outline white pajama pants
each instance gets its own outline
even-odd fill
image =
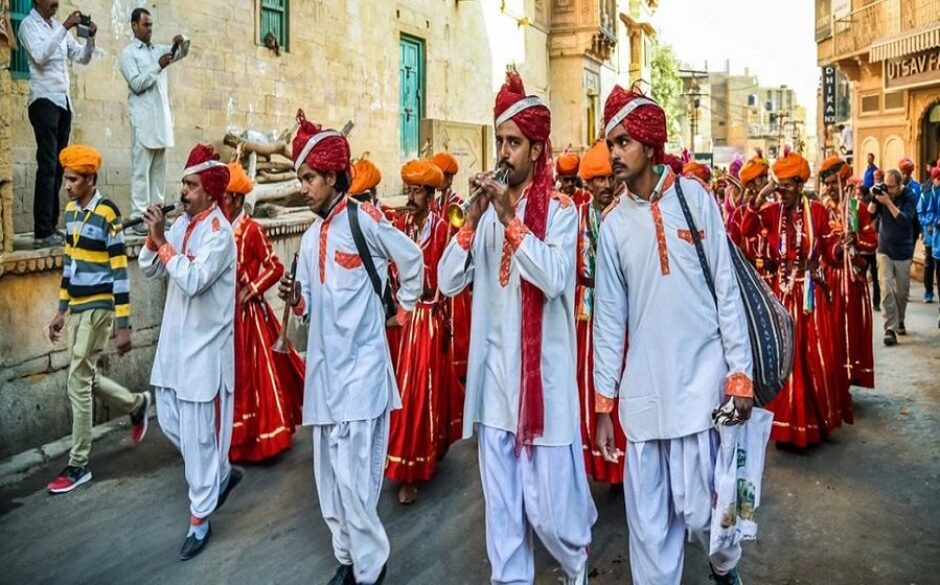
[[[390,544],[377,510],[384,474],[389,431],[389,414],[385,413],[379,418],[313,426],[313,464],[316,486],[322,514],[331,532],[334,555],[340,563],[353,566],[353,572],[357,583],[375,583],[389,557]]]
[[[677,585],[681,582],[686,537],[708,554],[714,472],[718,446],[718,434],[711,429],[677,439],[627,442],[624,494],[629,536],[630,562],[634,585]],[[719,573],[725,573],[737,566],[742,550],[739,545],[710,556],[710,562]]]
[[[230,473],[229,448],[231,443],[234,405],[233,394],[222,385],[215,400],[207,402],[192,402],[179,399],[174,389],[157,387],[155,391],[158,419],[162,431],[183,456],[185,477],[189,487],[190,513],[197,518],[207,518],[217,506],[221,486],[227,482]]]
[[[524,449],[519,455],[515,455],[515,434],[478,424],[479,460],[485,504],[486,544],[492,571],[492,584],[520,585],[533,583],[535,578],[532,532],[536,534],[550,554],[558,561],[564,573],[570,578],[576,577],[587,562],[587,548],[591,541],[591,527],[598,518],[587,480],[580,442],[558,447],[534,446],[530,454]]]
[[[166,148],[152,149],[145,147],[135,135],[134,129],[132,127],[132,171],[131,184],[132,216],[140,216],[152,204],[158,203],[163,205],[166,177]]]

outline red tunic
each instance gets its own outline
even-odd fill
[[[780,202],[768,204],[758,212],[751,210],[745,212],[741,225],[744,238],[756,236],[764,230],[767,236],[768,254],[776,267],[771,286],[795,321],[793,372],[782,390],[767,407],[775,413],[771,439],[804,447],[828,438],[832,430],[852,420],[851,400],[839,358],[839,341],[830,295],[826,285],[823,263],[835,265],[835,247],[825,207],[817,201],[809,201],[809,218],[802,204],[787,212]],[[811,291],[812,308],[804,304],[807,289]],[[807,281],[807,271],[811,276],[809,285]]]
[[[576,188],[571,196],[576,206],[580,207],[588,202],[592,201],[593,197],[590,191],[582,188]]]
[[[447,244],[448,226],[436,213],[429,213],[423,230],[416,229],[411,222],[411,215],[401,216],[395,226],[412,236],[422,248],[425,262],[424,293],[407,323],[401,329],[401,340],[397,349],[396,376],[402,400],[402,409],[391,412],[391,427],[387,458],[386,475],[389,479],[407,483],[430,480],[436,469],[437,462],[449,445],[449,390],[453,371],[448,365],[445,334],[446,321],[445,300],[437,289],[437,265]]]
[[[872,314],[870,293],[866,276],[867,264],[857,254],[873,254],[877,247],[877,234],[865,205],[859,203],[857,241],[854,251],[839,252],[840,260],[835,266],[826,266],[826,274],[829,287],[833,294],[833,308],[836,321],[836,330],[839,334],[839,347],[844,349],[842,360],[843,370],[847,384],[870,388],[874,388],[874,362],[872,336]],[[845,206],[828,205],[831,229],[839,236],[846,231],[848,221]]]
[[[614,424],[615,442],[619,457],[617,464],[606,462],[596,446],[595,390],[593,372],[593,299],[597,235],[602,213],[592,208],[593,204],[589,202],[579,206],[579,230],[577,264],[576,306],[577,374],[581,412],[581,436],[587,474],[595,481],[616,484],[623,483],[626,448],[626,438],[619,421],[616,400],[611,415]]]
[[[454,370],[455,375],[460,379],[466,379],[469,348],[470,326],[472,298],[471,286],[466,288],[447,302],[449,339],[448,346],[448,351]],[[444,206],[445,193],[439,193],[432,205],[432,211],[437,212],[446,221],[446,206],[453,204],[459,205],[464,202],[463,198],[451,190],[446,195],[447,205]],[[451,442],[458,440],[462,437],[462,428],[458,427],[454,431]],[[458,229],[449,225],[449,237],[453,236]],[[459,398],[462,412],[462,393]]]
[[[234,235],[237,247],[237,300],[245,289],[259,292],[258,296],[243,305],[237,303],[234,324],[235,361],[234,418],[232,439],[229,456],[232,461],[263,461],[290,448],[295,424],[300,424],[304,376],[304,362],[292,347],[290,354],[276,354],[271,349],[280,334],[279,318],[264,299],[263,293],[280,280],[284,273],[284,267],[275,255],[273,248],[260,226],[252,219],[243,215],[234,224]]]

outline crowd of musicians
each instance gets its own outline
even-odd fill
[[[454,191],[458,160],[446,151],[400,168],[408,205],[384,209],[376,196],[382,173],[368,160],[351,161],[347,136],[309,121],[300,111],[292,159],[306,202],[315,215],[288,272],[245,204],[254,184],[239,163],[224,164],[210,145],[193,147],[181,176],[180,214],[170,225],[160,204],[142,213],[147,235],[138,263],[146,277],[166,280],[166,298],[149,391],[136,394],[97,374],[97,359],[114,329],[118,353],[131,349],[129,285],[121,212],[95,185],[102,158],[91,146],[71,145],[60,153],[67,193],[65,259],[58,313],[48,329],[55,340],[66,326],[71,358],[68,387],[75,417],[69,465],[48,487],[57,494],[88,482],[93,393],[131,417],[133,441],[142,441],[153,401],[160,427],[182,456],[189,493],[190,518],[180,557],[187,560],[202,551],[211,536],[210,520],[243,477],[243,469],[230,463],[265,461],[290,448],[296,425],[313,431],[313,466],[319,504],[339,566],[330,584],[383,582],[391,548],[376,507],[384,478],[397,482],[399,503],[412,504],[453,442],[476,436],[485,508],[485,532],[493,583],[530,583],[534,580],[533,531],[559,564],[567,583],[586,584],[591,530],[597,515],[587,480],[624,485],[631,567],[635,583],[679,583],[686,537],[708,548],[717,435],[711,416],[718,405],[730,403],[736,421],[747,421],[753,405],[751,346],[725,238],[740,247],[795,322],[794,372],[772,404],[772,440],[801,449],[826,440],[841,423],[852,423],[851,386],[873,387],[872,311],[866,258],[878,251],[878,231],[913,223],[906,175],[890,170],[873,193],[852,178],[849,164],[833,156],[821,164],[819,196],[806,195],[811,168],[799,153],[787,150],[772,164],[760,153],[713,176],[710,167],[665,153],[666,115],[657,103],[637,90],[615,87],[604,108],[605,136],[579,157],[566,152],[553,161],[550,108],[511,71],[494,104],[497,170],[473,174],[466,199]],[[274,286],[292,316],[309,326],[304,357],[282,338],[283,323],[264,297]],[[718,583],[740,583],[738,544],[709,552],[710,572]],[[712,297],[676,191],[688,201],[715,283]],[[901,307],[886,327],[903,335],[905,291],[891,289],[882,298]]]

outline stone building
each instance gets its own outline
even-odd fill
[[[293,126],[296,109],[303,108],[310,119],[339,128],[349,119],[356,123],[349,140],[355,157],[366,154],[383,172],[380,196],[400,194],[399,168],[407,160],[447,148],[462,162],[456,188],[465,191],[468,174],[493,167],[492,102],[510,62],[522,73],[528,91],[549,100],[553,110],[555,148],[586,148],[599,133],[603,97],[615,83],[630,85],[631,73],[644,76],[642,61],[631,58],[630,47],[652,38],[647,18],[657,6],[656,0],[262,0],[147,3],[143,0],[63,0],[58,18],[77,8],[92,16],[98,25],[97,53],[90,64],[72,68],[73,119],[71,141],[92,144],[104,155],[99,187],[125,210],[129,208],[130,150],[126,84],[118,69],[119,53],[132,37],[128,18],[134,7],[147,6],[154,18],[154,42],[166,42],[179,32],[191,40],[190,56],[168,68],[176,147],[167,153],[167,198],[177,198],[179,174],[190,147],[197,142],[221,143],[226,132],[255,131],[274,136]],[[69,409],[65,395],[65,350],[44,339],[44,328],[54,312],[62,250],[17,250],[0,258],[0,458],[68,434]],[[26,234],[31,228],[35,142],[27,116],[28,72],[21,51],[11,53],[8,79],[0,47],[0,189],[12,184],[12,217],[15,233]],[[134,261],[130,263],[135,351],[124,359],[105,358],[104,371],[136,389],[146,386],[165,293],[162,284],[143,281]],[[311,218],[303,213],[263,222],[281,258],[289,257]],[[32,6],[32,0],[0,0],[11,13],[14,30]],[[10,181],[5,181],[4,155],[10,155]],[[140,240],[129,238],[131,255],[135,256]],[[108,419],[108,412],[99,409],[98,419]]]

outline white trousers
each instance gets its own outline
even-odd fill
[[[374,419],[313,426],[313,466],[318,496],[323,517],[331,532],[334,555],[340,563],[353,566],[356,583],[375,583],[389,557],[390,543],[377,511],[384,473],[389,431],[389,413]]]
[[[163,204],[164,200],[166,165],[165,149],[150,149],[145,147],[136,137],[132,135],[132,173],[131,182],[132,216],[141,216],[148,206],[156,203]]]
[[[163,433],[177,448],[183,457],[185,478],[189,487],[190,511],[195,518],[206,518],[215,510],[222,485],[229,479],[230,467],[228,455],[231,442],[234,404],[233,395],[222,386],[219,391],[216,400],[208,402],[191,402],[178,399],[174,389],[157,387],[155,392],[158,418]]]
[[[570,578],[576,577],[587,561],[587,548],[591,541],[591,528],[598,516],[588,485],[580,442],[574,442],[569,446],[554,447],[534,446],[530,454],[525,448],[517,457],[515,453],[515,434],[503,430],[477,425],[479,460],[485,504],[486,544],[492,571],[491,582],[495,584],[532,584],[535,578],[532,532],[536,534],[550,554],[558,561],[564,573]]]
[[[627,442],[627,463],[625,472],[624,493],[629,536],[630,562],[634,585],[677,585],[681,582],[686,534],[690,540],[708,554],[714,472],[718,448],[718,434],[711,429],[676,439],[641,442]],[[741,555],[740,544],[710,557],[710,562],[719,573],[725,573],[736,567]]]

